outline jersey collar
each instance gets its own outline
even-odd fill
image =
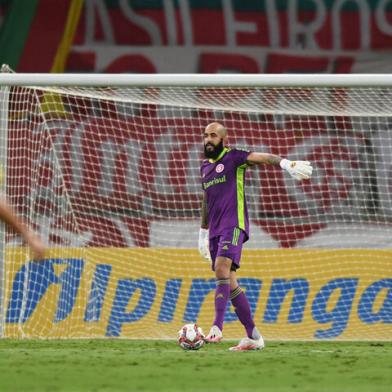
[[[220,160],[229,150],[229,148],[225,147],[216,159],[209,159],[209,163],[214,163]]]

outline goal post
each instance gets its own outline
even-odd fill
[[[0,146],[0,191],[3,196],[6,192],[6,178],[4,178],[7,168],[7,143],[8,121],[9,86],[0,86],[0,127],[1,131]],[[0,229],[0,337],[3,337],[4,317],[5,311],[4,307],[5,299],[5,257],[6,229],[4,224],[0,224]]]
[[[256,323],[267,340],[391,340],[392,336],[392,162],[392,75],[222,75],[0,74],[1,155],[0,160],[4,169],[4,190],[12,206],[41,236],[49,246],[48,258],[39,262],[33,260],[18,236],[7,230],[1,242],[4,252],[0,296],[0,336],[36,338],[109,337],[138,338],[174,338],[182,324],[197,321],[206,331],[213,319],[214,274],[196,251],[202,194],[199,169],[203,156],[202,133],[208,122],[219,121],[228,129],[230,146],[271,153],[293,160],[310,160],[315,170],[310,181],[296,182],[278,167],[251,167],[246,174],[246,199],[251,220],[250,239],[245,245],[238,275],[240,284],[246,291]],[[244,331],[230,305],[225,316],[224,336],[228,339],[243,337]]]

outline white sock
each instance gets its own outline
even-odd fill
[[[261,335],[258,330],[257,327],[254,327],[252,333],[252,339],[256,340],[260,339]]]

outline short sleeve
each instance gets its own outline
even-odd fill
[[[247,150],[243,149],[233,149],[232,152],[232,159],[236,167],[238,167],[247,163],[247,161],[248,157],[251,152]]]

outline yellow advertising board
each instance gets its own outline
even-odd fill
[[[26,261],[26,249],[8,249],[6,262],[3,336],[8,337],[41,337],[54,338],[77,337],[164,338],[174,338],[182,325],[187,322],[197,322],[204,330],[208,330],[214,317],[214,276],[208,264],[200,260],[197,251],[184,249],[118,248],[52,249],[48,259],[38,262]],[[303,340],[325,339],[346,340],[392,340],[392,250],[365,250],[278,249],[274,250],[244,250],[238,275],[239,281],[247,294],[256,323],[266,339]],[[232,308],[228,307],[225,320],[224,337],[228,339],[244,337],[244,331]]]

